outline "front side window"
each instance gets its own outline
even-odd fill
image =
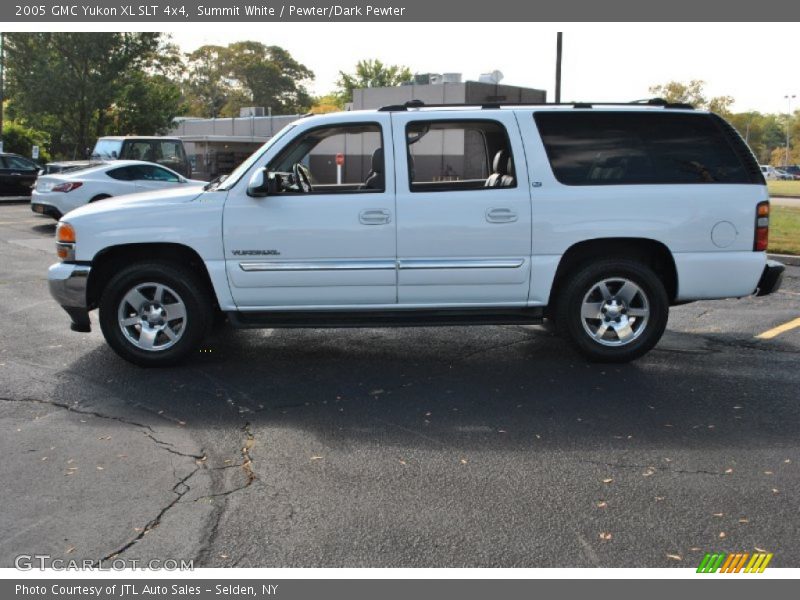
[[[409,169],[409,184],[411,192],[461,190],[506,187],[516,187],[514,160],[505,126],[496,121],[476,120],[414,121],[408,124],[406,130],[407,153]]]
[[[295,180],[299,169],[304,171],[310,182],[310,193],[327,193],[381,192],[385,190],[385,162],[381,126],[376,123],[342,124],[314,128],[298,136],[271,161],[268,167],[269,172],[283,174],[283,191],[288,192],[302,191]]]
[[[572,111],[543,111],[535,113],[534,118],[543,140],[548,158],[558,182],[568,185],[679,184],[714,183],[752,183],[752,177],[713,115],[657,112]]]

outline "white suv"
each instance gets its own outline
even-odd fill
[[[420,103],[302,118],[286,127],[223,181],[198,189],[155,192],[79,208],[62,217],[56,234],[60,262],[49,271],[50,291],[73,319],[73,330],[89,330],[88,311],[97,308],[105,339],[120,356],[140,365],[169,365],[194,352],[219,315],[236,327],[384,326],[418,324],[553,323],[588,359],[623,362],[641,356],[657,343],[665,329],[670,305],[696,300],[772,293],[780,284],[784,266],[766,259],[769,206],[767,189],[759,165],[734,129],[718,116],[658,100],[643,104],[425,106]]]

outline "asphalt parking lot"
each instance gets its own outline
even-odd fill
[[[773,551],[772,567],[800,567],[800,327],[763,340],[756,335],[800,316],[800,267],[789,268],[782,291],[768,297],[695,303],[673,309],[666,336],[652,353],[631,365],[588,365],[560,340],[537,327],[507,326],[461,328],[223,331],[184,367],[145,371],[122,361],[107,348],[96,325],[90,335],[70,332],[66,315],[48,296],[45,270],[54,261],[53,221],[34,215],[26,205],[0,205],[0,482],[0,567],[13,566],[16,555],[37,553],[68,559],[194,559],[195,566],[508,567],[696,567],[705,552]]]

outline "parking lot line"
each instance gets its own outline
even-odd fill
[[[790,330],[800,327],[800,318],[796,318],[783,324],[768,330],[756,336],[757,339],[771,339]]]

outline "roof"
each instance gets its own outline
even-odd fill
[[[174,136],[155,136],[133,135],[129,135],[125,136],[101,136],[98,140],[157,140],[164,140],[177,141],[181,138]]]

